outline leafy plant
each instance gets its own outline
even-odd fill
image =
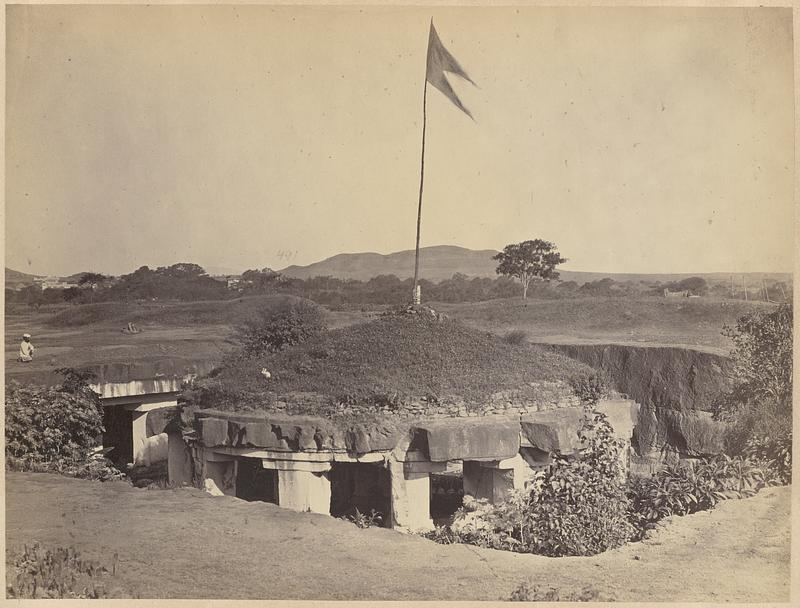
[[[95,599],[110,597],[101,578],[109,574],[109,570],[92,562],[82,559],[74,548],[56,548],[55,550],[45,549],[37,542],[31,546],[25,545],[22,551],[11,555],[7,572],[7,597],[15,599],[30,598],[80,598]],[[112,575],[116,573],[117,554],[113,556]]]
[[[550,602],[557,601],[586,602],[613,601],[614,597],[602,597],[599,591],[594,586],[585,586],[578,592],[574,591],[564,592],[554,587],[550,586],[546,588],[537,584],[533,584],[526,582],[521,582],[514,590],[507,601],[546,601]]]
[[[592,555],[623,545],[630,537],[634,530],[628,519],[629,500],[626,494],[626,473],[623,462],[624,441],[615,437],[606,416],[587,407],[585,421],[578,434],[584,447],[577,459],[555,454],[551,466],[535,479],[531,494],[530,517],[535,552],[553,556],[574,555]]]
[[[743,455],[752,460],[764,462],[775,474],[782,484],[790,484],[792,477],[792,433],[788,432],[776,437],[752,437],[747,443],[743,451]]]
[[[72,370],[61,370],[66,378],[62,385],[55,387],[22,386],[14,382],[8,385],[6,395],[6,458],[20,468],[40,467],[58,472],[83,468],[89,465],[92,448],[96,446],[98,437],[103,431],[101,407],[98,395],[89,388],[86,376]]]
[[[353,514],[344,517],[349,521],[355,524],[359,528],[363,529],[371,527],[378,527],[381,525],[383,518],[382,514],[373,509],[368,513],[362,513],[356,508]]]
[[[626,493],[625,472],[622,460],[623,441],[615,438],[606,416],[586,407],[586,417],[578,433],[584,448],[576,458],[555,454],[551,466],[535,475],[529,490],[514,492],[505,500],[494,504],[466,497],[462,508],[457,511],[449,528],[428,536],[436,541],[461,542],[487,547],[555,556],[572,555],[593,555],[624,544],[635,531],[628,517],[629,499]]]
[[[734,498],[745,498],[753,495],[765,486],[777,485],[778,480],[774,473],[761,462],[756,462],[741,456],[731,457],[723,454],[715,458],[669,466],[649,477],[633,478],[629,486],[629,496],[631,500],[631,520],[636,527],[640,536],[657,522],[665,517],[676,515],[684,515],[713,508],[719,501]]]
[[[591,405],[595,404],[609,393],[609,384],[608,380],[604,374],[600,372],[585,372],[573,375],[570,379],[570,383],[574,394],[581,399],[582,403]]]

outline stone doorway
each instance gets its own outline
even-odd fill
[[[451,470],[441,473],[430,473],[431,490],[430,499],[430,515],[435,525],[439,526],[452,523],[453,514],[462,506],[464,497],[463,474],[459,466],[458,470]]]
[[[237,463],[236,480],[236,497],[248,501],[260,501],[278,504],[278,480],[277,471],[263,468],[261,459],[251,458],[240,458]]]
[[[356,509],[361,513],[367,515],[373,510],[381,515],[381,527],[391,527],[391,485],[389,471],[379,463],[343,463],[337,462],[332,464],[329,476],[331,487],[331,497],[330,514],[335,517],[354,516]]]
[[[113,448],[106,456],[118,467],[125,471],[125,465],[134,462],[133,445],[133,412],[120,405],[103,407],[103,425],[105,430],[102,436],[102,444],[104,448]]]

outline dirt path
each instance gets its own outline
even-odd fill
[[[591,558],[552,558],[514,554],[459,545],[446,546],[384,529],[360,530],[346,522],[320,515],[290,512],[266,503],[250,503],[227,497],[213,498],[196,489],[140,490],[121,483],[97,483],[43,474],[6,474],[6,527],[8,549],[38,540],[48,547],[73,545],[88,558],[109,564],[114,553],[119,553],[118,585],[141,598],[202,598],[400,600],[505,600],[522,580],[559,588],[563,594],[593,584],[605,598],[623,601],[693,601],[784,602],[789,600],[790,488],[770,489],[751,499],[724,503],[713,511],[673,520],[651,540]]]

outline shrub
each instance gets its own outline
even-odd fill
[[[20,468],[39,467],[58,472],[81,468],[89,463],[91,449],[97,444],[96,439],[103,432],[101,407],[98,395],[89,388],[86,376],[72,370],[60,370],[66,378],[60,387],[21,386],[14,382],[8,384],[6,396],[6,458]]]
[[[740,456],[734,457],[721,455],[712,459],[706,459],[669,466],[647,478],[632,478],[629,487],[629,494],[631,501],[631,519],[640,536],[663,518],[674,515],[684,515],[713,508],[719,501],[732,498],[743,498],[751,496],[763,487],[777,484],[778,480],[773,472],[763,464]]]
[[[523,330],[513,330],[506,333],[503,337],[503,341],[509,344],[515,345],[519,345],[525,343],[527,339],[527,332]]]
[[[600,372],[584,372],[573,375],[570,379],[570,384],[575,395],[580,399],[582,403],[591,405],[595,404],[609,393],[609,384],[608,380],[604,374]]]
[[[285,347],[303,342],[325,330],[324,312],[319,306],[307,301],[289,301],[277,307],[260,311],[236,328],[237,336],[241,343],[244,355],[252,357],[279,351]]]
[[[578,434],[584,446],[576,459],[554,454],[552,464],[534,477],[530,491],[512,493],[507,499],[493,505],[484,500],[465,499],[464,506],[457,511],[450,528],[427,536],[440,542],[464,542],[487,547],[555,556],[576,555],[592,555],[623,545],[635,531],[629,520],[629,499],[626,493],[625,474],[622,462],[623,441],[614,438],[612,430],[604,415],[587,408],[585,421]]]
[[[783,484],[790,484],[792,476],[792,433],[788,432],[776,437],[753,437],[747,443],[743,451],[744,456],[755,461],[763,462]]]
[[[740,453],[752,437],[766,438],[783,436],[792,429],[792,393],[793,313],[791,305],[785,304],[770,312],[757,312],[740,317],[735,327],[724,327],[723,334],[731,338],[734,344],[731,356],[734,361],[737,382],[732,391],[721,397],[715,405],[715,417],[730,424],[726,439],[726,449],[731,453]]]
[[[375,526],[376,527],[382,526],[381,525],[383,518],[382,514],[373,509],[368,513],[362,513],[356,508],[353,514],[349,515],[344,518],[354,524],[359,528],[363,529]]]
[[[108,569],[80,558],[78,553],[73,547],[51,550],[42,548],[38,542],[29,547],[25,545],[22,551],[15,552],[10,555],[7,571],[7,597],[15,599],[30,598],[79,598],[96,599],[109,597],[105,585],[100,579],[109,573]],[[112,570],[115,575],[117,557],[115,553]]]
[[[626,492],[626,475],[623,463],[624,440],[615,438],[605,415],[586,407],[587,417],[578,434],[584,446],[578,458],[571,459],[561,455],[555,455],[551,466],[537,478],[531,496],[531,525],[535,552],[553,556],[576,555],[592,555],[623,545],[635,531],[628,520],[629,502]]]

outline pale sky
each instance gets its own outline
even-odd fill
[[[236,6],[49,6],[7,7],[6,200],[6,266],[24,272],[65,275],[86,269],[117,274],[182,261],[237,270],[311,263],[340,252],[413,250],[419,180],[422,100],[429,21],[433,17],[441,39],[479,88],[452,76],[451,83],[475,118],[475,123],[429,86],[422,246],[447,244],[485,250],[536,237],[554,241],[569,261],[563,269],[608,272],[792,271],[793,261],[793,98],[791,10],[787,9],[519,8],[348,8]]]

